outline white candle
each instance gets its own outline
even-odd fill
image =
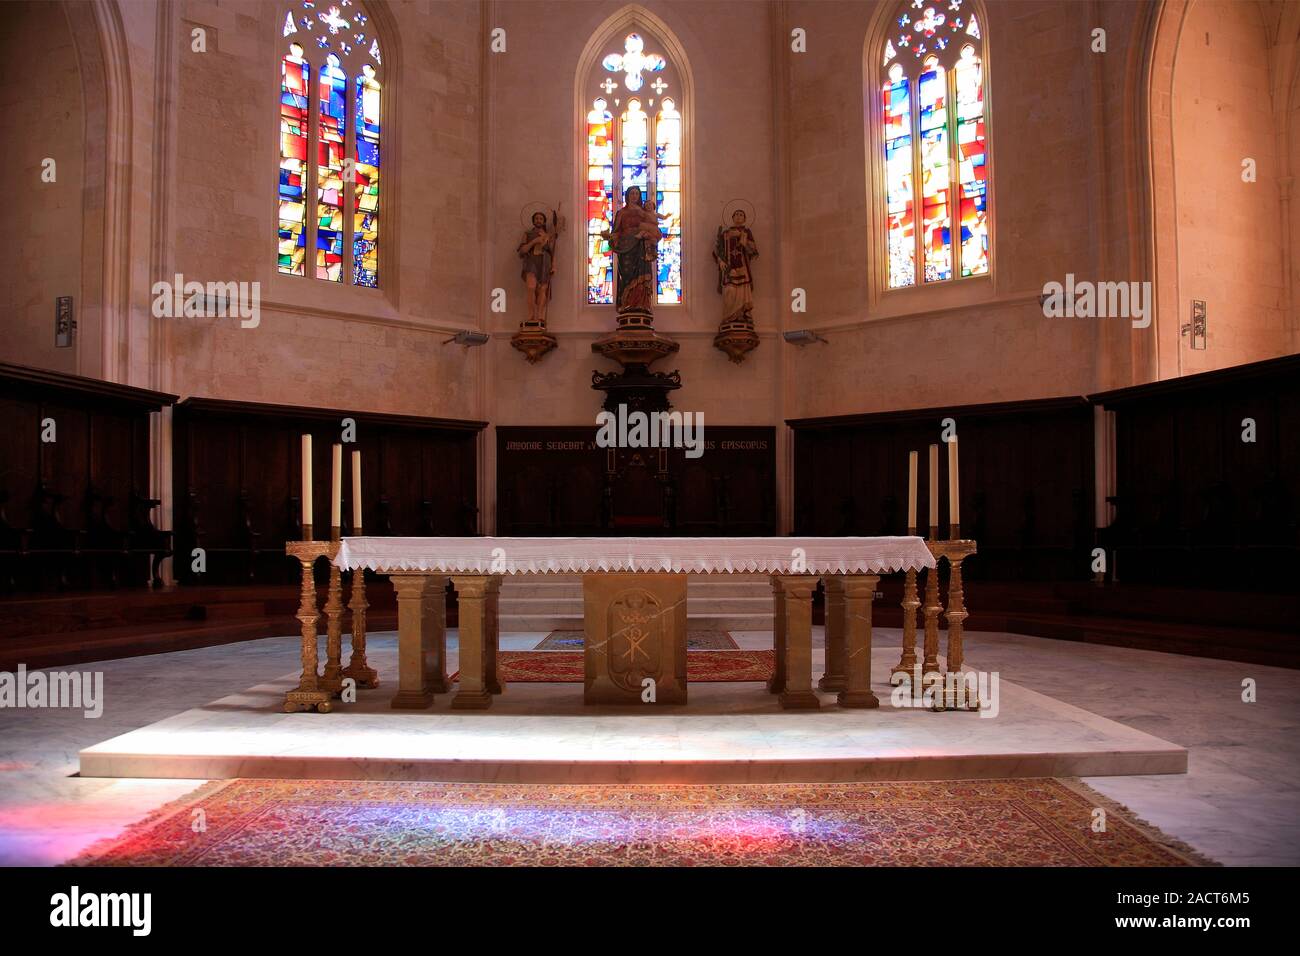
[[[352,521],[354,533],[359,531],[363,528],[362,513],[361,466],[360,450],[352,450]]]
[[[949,484],[949,503],[950,525],[956,525],[960,523],[959,498],[958,439],[954,435],[949,443],[948,452]]]
[[[302,521],[304,528],[308,528],[313,524],[312,513],[313,509],[312,488],[312,436],[304,433],[301,437],[301,487]]]
[[[342,444],[335,443],[332,447],[332,469],[330,525],[331,531],[341,526]]]
[[[907,526],[910,533],[914,532],[916,527],[917,507],[918,451],[909,451],[908,503],[908,513]]]
[[[938,444],[930,444],[929,449],[929,522],[930,528],[938,528]]]

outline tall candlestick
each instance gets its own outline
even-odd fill
[[[948,445],[949,493],[949,519],[953,535],[957,536],[960,523],[959,494],[958,440],[954,434]]]
[[[354,533],[360,534],[363,526],[362,511],[361,466],[361,456],[359,450],[352,450],[352,523]]]
[[[301,437],[301,495],[303,536],[305,540],[310,540],[313,521],[312,474],[312,436],[304,433]]]
[[[332,535],[341,525],[342,462],[342,444],[335,443],[332,447],[331,519],[330,524]]]
[[[917,505],[918,452],[914,450],[909,452],[908,503],[908,514],[907,525],[909,534],[914,534],[916,529]]]
[[[929,524],[933,534],[937,532],[938,524],[938,444],[930,444],[929,449]]]

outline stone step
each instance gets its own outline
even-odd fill
[[[571,614],[535,614],[519,615],[501,613],[499,629],[503,632],[547,632],[553,630],[568,630],[581,631],[583,627],[583,617],[581,613]],[[688,626],[693,630],[760,631],[772,631],[772,618],[770,612],[766,614],[705,613],[707,614],[688,614]]]
[[[690,628],[704,630],[772,630],[773,594],[768,579],[761,575],[691,575],[688,579],[688,620]],[[502,630],[536,632],[554,630],[582,630],[584,609],[581,574],[533,575],[504,579],[499,600]]]
[[[726,578],[716,580],[698,579],[693,577],[688,579],[688,593],[709,597],[718,595],[754,597],[771,596],[772,592],[770,584],[766,581],[731,580]],[[515,581],[508,579],[502,583],[500,596],[513,598],[581,595],[581,580],[559,582]]]

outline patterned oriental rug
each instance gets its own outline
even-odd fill
[[[689,630],[687,637],[687,650],[709,650],[738,649],[739,646],[728,631]],[[549,633],[533,650],[582,650],[585,643],[583,630],[554,630]]]
[[[766,681],[773,676],[775,665],[774,649],[754,650],[687,651],[687,682],[723,682]],[[499,651],[498,666],[500,679],[506,682],[547,682],[580,683],[584,682],[584,661],[582,651]],[[449,679],[458,679],[459,671]]]
[[[434,865],[667,866],[706,865],[1097,866],[1169,866],[1213,864],[1134,817],[1130,812],[1074,780],[1025,779],[847,784],[679,785],[541,785],[261,780],[239,779],[209,783],[72,861],[73,865],[358,866]],[[1103,830],[1094,829],[1098,808],[1105,810]],[[197,818],[206,821],[201,833],[194,830]]]

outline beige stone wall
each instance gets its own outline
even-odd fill
[[[889,291],[870,267],[879,247],[873,240],[878,215],[868,204],[876,199],[864,181],[871,173],[860,105],[864,80],[875,90],[880,50],[873,42],[862,70],[867,25],[882,12],[875,4],[790,3],[787,23],[809,30],[809,52],[791,57],[790,110],[790,284],[808,290],[809,314],[787,318],[790,325],[821,328],[831,344],[806,346],[791,357],[788,411],[794,417],[1083,393],[1094,387],[1098,326],[1090,321],[1043,318],[1036,301],[1044,283],[1073,274],[1094,278],[1098,272],[1097,200],[1091,181],[1091,53],[1087,46],[1087,4],[989,3],[983,29],[989,43],[986,106],[990,115],[993,229],[993,274],[915,289]]]
[[[390,22],[371,20],[381,40],[390,87],[385,95],[381,224],[381,291],[336,286],[313,278],[277,276],[274,269],[277,76],[282,44],[277,27],[280,4],[221,5],[189,0],[180,6],[179,40],[199,25],[217,38],[207,54],[184,53],[177,63],[176,164],[171,187],[175,243],[172,269],[198,281],[261,281],[264,295],[262,323],[252,330],[230,320],[169,319],[172,362],[171,387],[181,394],[467,418],[476,416],[476,369],[459,349],[441,345],[450,329],[477,325],[482,297],[479,260],[479,12],[475,3],[393,4]]]
[[[84,145],[81,84],[74,41],[60,4],[17,1],[4,6],[4,27],[0,31],[0,140],[4,146],[8,185],[4,201],[0,203],[0,227],[7,264],[0,271],[0,360],[75,373],[80,371],[77,350],[54,348],[55,298],[69,294],[81,305],[81,246]],[[45,159],[55,160],[55,182],[42,181]]]
[[[1268,358],[1288,352],[1285,290],[1284,233],[1287,227],[1280,216],[1276,123],[1282,118],[1273,108],[1264,23],[1258,5],[1211,0],[1197,0],[1186,15],[1173,78],[1173,113],[1180,324],[1189,321],[1192,299],[1206,300],[1209,315],[1207,350],[1194,351],[1174,342],[1173,322],[1162,344],[1179,349],[1183,374]],[[1242,163],[1247,158],[1256,161],[1257,182],[1242,182]]]

